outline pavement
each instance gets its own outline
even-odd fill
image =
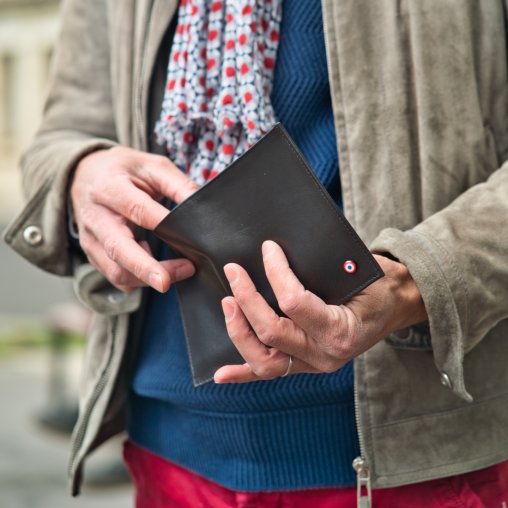
[[[16,353],[0,359],[0,454],[0,508],[127,508],[133,506],[133,488],[128,484],[112,487],[93,488],[85,486],[80,497],[73,498],[69,495],[66,480],[66,469],[69,450],[68,439],[42,430],[36,423],[37,412],[46,404],[48,396],[48,373],[49,363],[46,351]],[[100,467],[112,458],[120,456],[120,445],[118,441],[89,459],[85,473],[95,467]],[[76,355],[71,363],[77,366],[78,360]]]

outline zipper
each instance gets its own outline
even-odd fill
[[[73,438],[73,442],[71,450],[68,471],[69,477],[73,477],[76,471],[77,456],[82,447],[89,421],[92,413],[98,400],[111,376],[111,368],[115,350],[115,338],[118,318],[114,316],[111,326],[111,345],[105,367],[101,374],[99,380],[95,386],[87,405],[84,410],[77,429],[76,433]],[[72,494],[75,495],[79,492],[79,485],[77,490],[74,485],[74,478],[73,479]]]
[[[360,456],[355,458],[353,461],[352,466],[357,475],[357,508],[372,508],[371,478],[369,465],[365,458],[365,448],[362,434],[360,431],[360,414],[357,385],[355,380],[354,385],[354,406],[356,427],[359,440]]]
[[[361,457],[358,457],[353,460],[352,466],[355,470],[357,474],[357,508],[372,508],[372,502],[371,481],[369,468],[365,460]]]
[[[365,458],[365,448],[362,434],[360,431],[360,414],[357,385],[355,380],[354,385],[354,406],[356,426],[359,440],[360,456],[354,459],[352,465],[357,474],[357,508],[372,508],[372,504],[370,468]]]
[[[372,508],[370,470],[367,462],[365,458],[365,450],[362,436],[360,432],[359,409],[358,395],[356,383],[354,383],[354,400],[355,420],[358,431],[360,451],[360,456],[355,458],[352,465],[357,474],[357,508]],[[330,92],[332,95],[333,84],[331,80],[332,72],[330,60],[330,54],[328,32],[328,16],[325,15],[325,11],[328,12],[327,4],[327,0],[322,0],[323,26],[324,39],[329,80]]]

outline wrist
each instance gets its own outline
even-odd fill
[[[393,332],[427,321],[428,317],[421,294],[415,282],[406,266],[401,263],[382,256],[375,256],[385,274],[385,281],[389,286],[388,290],[392,300],[391,311],[388,317],[385,328],[385,337]]]
[[[69,175],[68,185],[69,193],[72,195],[75,185],[79,180],[82,172],[86,170],[87,167],[94,163],[94,160],[101,159],[104,153],[109,152],[112,148],[96,148],[98,149],[88,152],[79,159],[73,169]]]

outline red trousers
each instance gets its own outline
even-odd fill
[[[190,472],[155,455],[128,441],[124,449],[124,458],[133,479],[136,490],[136,508],[356,508],[356,488],[330,488],[280,492],[249,493],[231,490]],[[400,487],[372,490],[373,508],[508,508],[508,461],[476,472]]]

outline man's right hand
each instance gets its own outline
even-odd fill
[[[136,242],[133,231],[134,224],[152,231],[167,214],[168,210],[157,201],[165,196],[177,204],[195,192],[199,187],[165,157],[149,154],[125,147],[116,147],[106,150],[99,150],[88,155],[79,162],[72,181],[70,192],[75,221],[78,228],[80,244],[92,265],[98,270],[118,289],[127,292],[139,287],[148,285],[161,292],[167,291],[171,283],[191,276],[195,272],[192,263],[184,259],[157,261],[152,255],[146,242]]]

